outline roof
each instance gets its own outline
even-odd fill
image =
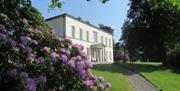
[[[94,25],[89,23],[88,21],[84,21],[79,17],[75,17],[69,14],[66,13],[59,15],[52,17],[51,17],[45,20],[47,21],[55,19],[61,17],[65,17],[66,16],[76,20],[90,26],[99,30],[101,30],[108,33],[113,34],[113,31],[110,31],[102,29]]]

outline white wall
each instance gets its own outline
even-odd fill
[[[53,29],[56,34],[60,36],[64,36],[64,26],[63,17],[60,17],[46,21]]]
[[[70,37],[73,43],[76,44],[74,43],[82,44],[84,47],[84,51],[87,52],[87,48],[90,48],[90,44],[91,45],[96,43],[93,43],[93,31],[96,31],[97,33],[97,44],[100,44],[101,42],[101,36],[103,36],[103,39],[104,43],[102,44],[105,44],[105,38],[107,38],[107,44],[105,48],[105,49],[108,53],[108,60],[106,61],[111,62],[113,62],[113,38],[112,34],[110,34],[101,30],[88,25],[76,20],[71,18],[71,17],[66,16],[65,19],[66,17],[66,32],[65,36]],[[75,38],[71,38],[72,36],[72,26],[76,27],[75,28]],[[83,31],[83,40],[80,40],[80,29],[84,30]],[[86,40],[86,31],[89,31],[89,41]],[[111,39],[111,43],[109,46],[109,39]],[[109,54],[111,51],[111,58],[109,58]]]

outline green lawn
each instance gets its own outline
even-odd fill
[[[97,76],[101,76],[100,75],[105,77],[105,81],[111,82],[112,86],[111,89],[106,90],[109,91],[132,91],[132,89],[128,82],[127,81],[122,74],[122,73],[119,72],[118,65],[112,64],[100,64],[98,65],[94,65],[93,69],[93,73]]]
[[[118,63],[121,65],[137,71],[144,75],[144,76],[157,86],[161,88],[162,89],[164,90],[162,91],[180,91],[180,71],[178,70],[167,69],[167,68],[160,66],[162,65],[161,63],[145,62],[136,62],[132,64],[124,63]]]

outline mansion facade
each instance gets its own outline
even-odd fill
[[[84,50],[87,54],[92,62],[113,62],[113,31],[109,31],[105,29],[100,28],[93,25],[88,22],[83,21],[81,18],[75,17],[71,15],[65,13],[65,14],[60,15],[46,19],[46,21],[53,29],[56,35],[63,36],[71,39],[74,45],[75,44],[80,44],[84,46]]]

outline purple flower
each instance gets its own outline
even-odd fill
[[[50,50],[50,48],[46,46],[43,48],[43,51],[49,52]]]
[[[75,67],[75,61],[71,59],[72,60],[68,61],[68,63],[71,67]]]
[[[109,82],[107,82],[106,85],[107,88],[111,88],[111,83]]]
[[[36,84],[34,80],[35,79],[29,78],[26,80],[26,85],[27,83],[26,87],[26,91],[36,91],[37,87],[36,88]]]
[[[40,64],[44,64],[45,60],[44,57],[40,57],[39,56],[38,61]]]
[[[15,41],[11,39],[9,41],[12,47],[15,47],[17,45],[16,41]]]
[[[103,81],[104,81],[104,77],[102,76],[100,76],[99,75],[98,80]]]
[[[23,45],[26,45],[28,41],[25,37],[20,37],[20,39]]]
[[[27,79],[28,78],[28,74],[25,72],[21,72],[20,77],[23,79]]]
[[[83,78],[85,78],[87,75],[85,70],[80,70],[80,76]]]
[[[103,83],[102,82],[99,86],[101,90],[104,90],[105,87]]]
[[[24,37],[29,41],[33,40],[28,36]]]
[[[35,45],[38,45],[38,42],[35,40],[34,40],[31,42]]]
[[[80,51],[80,55],[84,57],[86,56],[86,53],[84,51]]]
[[[85,65],[86,64],[88,68],[92,68],[93,66],[91,62],[89,61],[85,61]]]
[[[83,49],[83,46],[78,44],[76,44],[73,46],[79,50]]]
[[[68,59],[66,55],[62,55],[61,58],[61,59],[63,62],[67,62]]]
[[[86,86],[92,86],[93,85],[93,81],[91,80],[87,80],[84,82]]]
[[[51,57],[53,60],[57,58],[58,57],[60,56],[55,52],[52,52],[51,55]]]
[[[20,47],[24,49],[25,49],[25,48],[24,44],[20,44]]]
[[[66,49],[65,48],[61,48],[60,50],[62,53],[66,53]]]
[[[81,60],[81,56],[79,55],[77,56],[76,57],[77,60]]]
[[[32,48],[27,46],[25,49],[25,50],[29,56],[32,52]]]
[[[69,55],[70,55],[70,51],[68,50],[66,50],[66,54]]]
[[[47,79],[47,77],[43,76],[41,76],[35,79],[36,84],[41,84],[46,83]]]
[[[77,64],[77,68],[80,72],[81,71],[84,69],[84,65],[79,63]]]
[[[55,36],[55,40],[56,39],[60,41],[64,41],[62,40],[64,39],[58,36]]]
[[[97,77],[93,75],[91,75],[92,78],[95,82],[97,79]]]
[[[7,32],[4,25],[0,24],[0,33],[6,33]]]
[[[30,54],[29,53],[28,58],[30,61],[34,61],[35,59],[35,55],[34,54]]]
[[[0,33],[0,40],[8,41],[7,40],[8,35],[7,37],[7,35],[3,34]]]

